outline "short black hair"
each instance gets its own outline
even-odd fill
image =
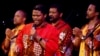
[[[52,8],[56,8],[59,13],[62,13],[62,11],[63,13],[62,8],[60,4],[53,4],[49,7]]]
[[[98,12],[99,13],[98,18],[100,18],[100,5],[99,7],[100,4],[96,1],[89,3],[95,6],[95,12]]]
[[[44,14],[46,14],[47,10],[46,12],[46,7],[42,4],[38,4],[32,9],[34,10],[38,10],[42,12]]]
[[[95,6],[95,10],[96,12],[100,12],[100,7],[98,3],[89,3]]]
[[[27,18],[27,15],[25,11],[21,9],[20,9],[15,12],[20,11],[22,12],[24,17]]]

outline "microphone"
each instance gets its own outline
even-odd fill
[[[86,38],[91,37],[93,40],[93,32],[95,31],[95,27],[94,29],[92,29],[87,33]]]
[[[32,42],[34,39],[34,38],[31,34],[30,39]],[[33,25],[32,29],[36,29],[36,25]]]

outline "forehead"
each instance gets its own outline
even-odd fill
[[[17,11],[16,10],[15,15],[23,15],[25,14],[21,11]]]
[[[57,11],[57,8],[50,8],[50,11]]]
[[[95,9],[95,5],[91,4],[88,6],[88,8]]]
[[[33,10],[32,14],[42,14],[42,12],[38,10]]]

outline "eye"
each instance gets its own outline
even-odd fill
[[[91,11],[91,9],[88,10]]]
[[[40,17],[42,15],[37,15],[37,17]]]
[[[31,15],[34,16],[36,15]]]

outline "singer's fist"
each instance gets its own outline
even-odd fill
[[[36,36],[36,32],[35,28],[32,28],[30,32],[30,35],[34,37]]]
[[[91,39],[92,41],[91,37],[87,37],[89,38],[85,39],[85,44],[89,46],[90,44],[91,46]]]
[[[14,34],[11,29],[7,28],[5,32],[6,36],[10,37],[9,38],[13,37]]]
[[[19,54],[21,51],[21,50],[18,45],[15,44],[14,48],[13,46],[13,51],[16,56],[19,56]]]
[[[82,36],[82,32],[81,29],[78,28],[78,27],[74,27],[76,28],[73,28],[73,34],[78,37],[81,37]]]

